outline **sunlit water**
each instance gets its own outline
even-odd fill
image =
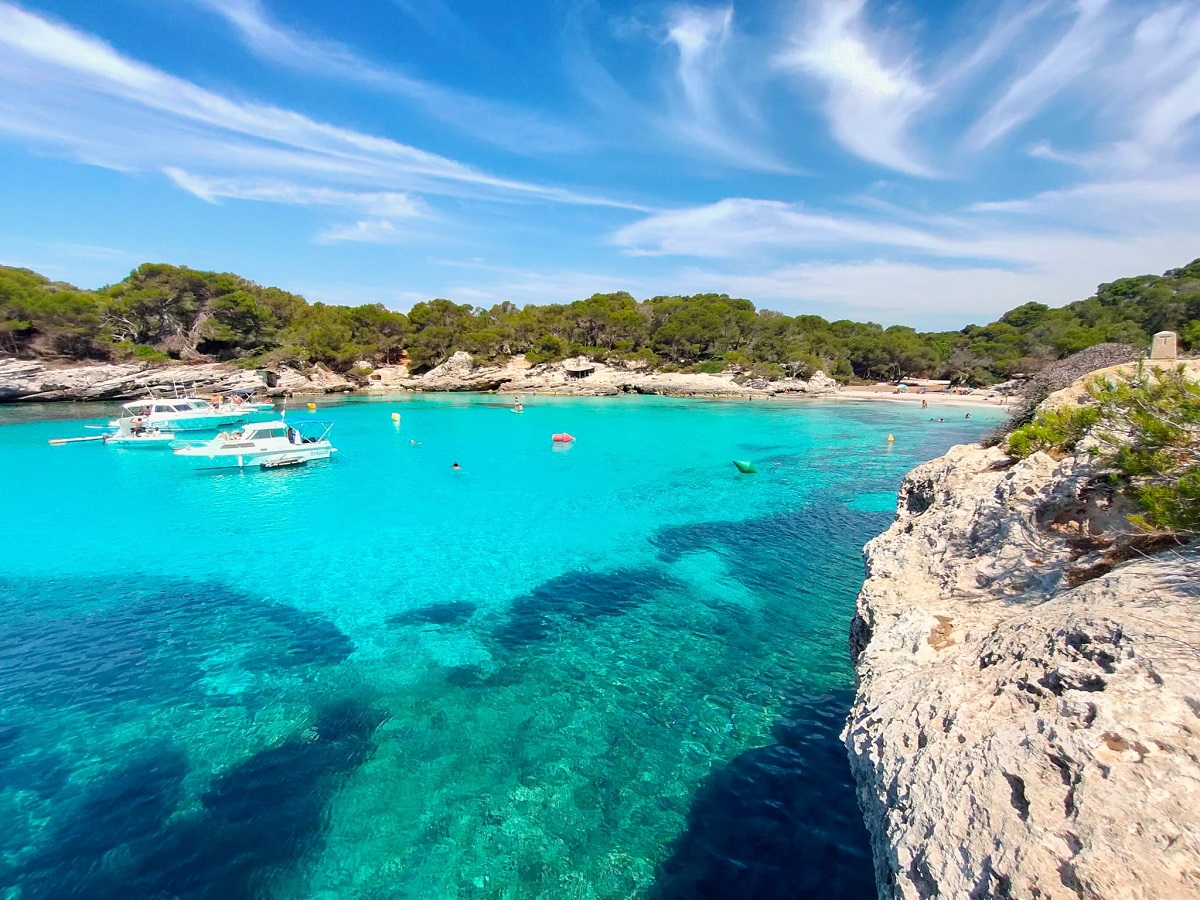
[[[862,574],[860,546],[888,525],[903,472],[998,422],[999,413],[950,411],[946,424],[909,405],[532,398],[519,416],[500,397],[459,396],[321,405],[340,452],[332,462],[272,472],[193,473],[168,453],[46,443],[106,418],[104,409],[64,406],[0,410],[0,485],[4,499],[0,579],[0,896],[552,898],[873,896],[869,851],[838,736],[852,687],[846,633]],[[732,458],[754,460],[758,475],[738,475]],[[579,438],[567,447],[550,442],[562,430]]]

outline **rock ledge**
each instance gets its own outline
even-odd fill
[[[910,473],[901,489],[896,522],[865,548],[868,577],[859,596],[851,639],[859,686],[844,735],[873,847],[880,898],[1200,898],[1200,543],[1126,563],[1097,576],[1088,569],[1084,536],[1112,526],[1122,510],[1085,490],[1094,474],[1086,454],[1057,461],[1041,453],[1014,464],[999,450],[964,445]]]

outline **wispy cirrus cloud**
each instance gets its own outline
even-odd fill
[[[128,172],[164,171],[174,184],[209,201],[221,197],[293,205],[354,207],[369,215],[402,217],[428,213],[423,196],[519,203],[540,203],[644,209],[641,205],[503,177],[395,140],[328,124],[285,108],[228,97],[125,56],[97,38],[0,1],[0,131],[85,162]]]
[[[175,167],[164,167],[163,173],[180,188],[208,202],[215,203],[222,199],[231,199],[302,206],[325,206],[360,210],[372,215],[393,218],[427,218],[432,215],[424,203],[406,194],[393,192],[370,192],[337,190],[332,188],[305,186],[266,179],[250,181],[227,178],[213,178],[196,175]]]
[[[331,227],[321,232],[316,239],[318,243],[327,244],[350,242],[377,244],[386,244],[397,243],[412,238],[396,226],[392,221],[384,219],[374,219],[370,220],[359,220],[349,225]]]
[[[1109,0],[1077,0],[1073,5],[1074,17],[1065,31],[1030,69],[1014,79],[1002,94],[971,127],[966,136],[968,146],[981,149],[993,143],[1039,113],[1052,99],[1094,68],[1094,60],[1120,26],[1122,17],[1108,14],[1112,8]]]
[[[824,95],[824,108],[833,136],[852,154],[910,175],[928,177],[935,174],[912,141],[909,131],[913,119],[931,101],[933,94],[922,82],[915,59],[889,49],[887,36],[871,29],[865,18],[865,0],[823,0],[812,5],[792,34],[789,47],[776,56],[775,63],[781,70],[800,73],[818,82]]]
[[[680,152],[734,169],[797,175],[803,168],[785,160],[777,151],[770,128],[756,110],[764,79],[760,47],[737,32],[734,5],[707,7],[678,3],[663,10],[655,19],[609,23],[627,44],[652,48],[657,57],[652,79],[632,90],[597,59],[578,11],[569,24],[568,66],[579,91],[605,121],[654,138],[646,150]]]
[[[612,242],[633,255],[665,256],[669,255],[720,258],[787,249],[820,249],[874,246],[912,250],[936,256],[972,257],[980,255],[980,246],[972,241],[888,221],[809,210],[794,204],[761,199],[729,198],[704,206],[657,213],[617,230]]]
[[[372,62],[339,42],[310,37],[288,28],[272,17],[260,0],[191,0],[195,5],[214,13],[230,24],[246,46],[261,57],[283,67],[305,71],[323,78],[334,78],[392,94],[416,104],[427,115],[475,138],[515,152],[537,155],[578,151],[589,147],[594,143],[579,130],[546,119],[544,115],[507,103],[486,99],[415,77],[398,70]]]

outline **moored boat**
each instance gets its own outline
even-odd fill
[[[247,423],[235,431],[223,433],[208,441],[189,443],[174,450],[175,455],[188,459],[195,467],[205,469],[260,467],[275,468],[304,464],[312,460],[327,459],[336,451],[327,438],[333,423],[316,420],[307,420],[290,423],[283,420],[272,421]]]
[[[144,449],[169,447],[177,439],[173,432],[165,431],[155,426],[147,426],[138,416],[130,419],[123,418],[119,420],[116,431],[104,435],[104,443],[109,446]]]
[[[222,404],[216,407],[207,400],[191,397],[178,398],[151,398],[123,403],[121,416],[108,424],[112,427],[121,428],[123,423],[131,428],[135,419],[139,419],[146,428],[152,427],[171,432],[213,430],[242,423],[260,411],[253,405]]]

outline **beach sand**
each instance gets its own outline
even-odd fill
[[[856,401],[879,401],[912,404],[920,404],[922,400],[927,401],[929,411],[950,408],[985,408],[1007,410],[1014,406],[1016,398],[988,392],[981,392],[967,395],[936,392],[922,394],[914,392],[898,393],[890,388],[886,390],[868,387],[848,386],[842,388],[838,393],[827,395],[831,399],[835,398]]]

